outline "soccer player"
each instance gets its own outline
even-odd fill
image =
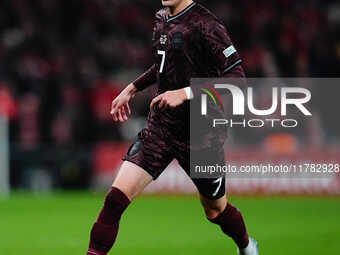
[[[134,198],[143,191],[145,187],[159,176],[172,160],[176,158],[183,169],[190,174],[190,137],[188,133],[189,101],[198,96],[198,91],[190,88],[190,79],[194,77],[211,77],[244,78],[244,72],[241,65],[241,60],[231,41],[224,25],[207,9],[191,0],[162,0],[163,9],[156,13],[152,40],[153,48],[154,64],[142,75],[126,87],[112,103],[111,113],[115,122],[127,122],[130,112],[129,101],[134,97],[136,93],[155,83],[158,85],[158,96],[152,100],[146,126],[138,135],[137,140],[133,143],[123,159],[124,161],[118,174],[105,198],[104,204],[97,219],[92,227],[89,247],[86,255],[102,255],[107,254],[115,242],[122,214]],[[238,254],[255,255],[259,254],[255,239],[249,238],[242,215],[234,206],[227,202],[225,191],[225,177],[214,179],[204,178],[192,179],[200,194],[200,200],[209,221],[220,226],[221,230],[228,236],[232,238],[238,247]],[[221,146],[216,160],[224,160],[223,146]]]

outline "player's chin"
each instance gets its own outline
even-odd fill
[[[162,5],[165,7],[170,7],[174,5],[174,0],[162,0]]]

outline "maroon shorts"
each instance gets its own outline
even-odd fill
[[[139,166],[152,176],[155,181],[158,178],[169,164],[175,159],[193,181],[201,195],[209,199],[220,199],[225,193],[225,180],[224,175],[220,174],[220,175],[208,178],[201,178],[199,177],[191,178],[190,169],[192,166],[190,162],[190,149],[189,140],[181,138],[179,134],[175,135],[174,134],[173,130],[169,130],[169,127],[158,122],[153,117],[150,113],[146,127],[138,134],[138,138],[136,140],[130,147],[123,160],[131,162]],[[213,149],[206,148],[197,152],[203,156],[208,155],[212,159],[213,163],[225,164],[223,147],[219,147],[218,149]]]

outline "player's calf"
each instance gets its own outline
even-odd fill
[[[116,238],[118,231],[119,224],[121,216],[130,203],[130,201],[126,195],[121,191],[117,188],[111,187],[105,198],[104,204],[98,217],[92,228],[91,232],[89,248],[87,254],[88,255],[105,255],[112,247]]]
[[[152,180],[152,176],[150,175],[144,170],[135,164],[125,161],[122,166],[111,188],[105,198],[104,204],[98,217],[91,230],[90,243],[87,255],[105,255],[110,250],[114,243],[118,233],[119,224],[121,216],[130,203]]]
[[[221,230],[227,235],[233,239],[239,248],[239,249],[243,249],[248,246],[249,242],[249,239],[245,224],[242,216],[238,209],[230,204],[228,202],[224,210],[218,215],[214,218],[208,218],[209,221],[220,226]]]

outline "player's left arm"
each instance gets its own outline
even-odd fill
[[[164,92],[153,99],[150,105],[150,110],[156,103],[160,103],[158,105],[159,108],[167,107],[171,108],[175,108],[180,105],[184,103],[185,101],[190,100],[190,94],[191,92],[189,87],[189,93],[187,88],[183,88],[181,89]]]
[[[202,27],[201,32],[201,36],[203,44],[204,50],[208,53],[207,56],[211,65],[212,65],[217,72],[219,77],[229,77],[230,73],[237,67],[241,67],[242,61],[235,46],[234,45],[224,24],[223,24],[217,20],[212,20],[208,22]]]
[[[201,44],[202,44],[204,52],[206,52],[206,61],[217,72],[217,76],[225,78],[231,78],[233,82],[241,86],[245,84],[245,74],[241,64],[242,60],[239,55],[237,50],[233,43],[225,26],[225,25],[216,19],[210,19],[204,23],[200,29]],[[192,97],[193,98],[201,94],[201,91],[199,87],[192,86],[190,89]]]

